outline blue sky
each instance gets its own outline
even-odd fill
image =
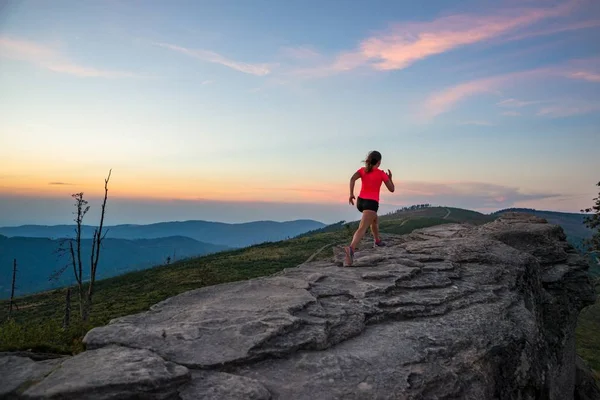
[[[106,173],[112,168],[110,200],[114,206],[111,223],[142,223],[175,219],[206,219],[232,222],[259,219],[312,218],[328,222],[359,217],[347,203],[347,181],[370,149],[383,152],[383,167],[393,170],[398,192],[382,195],[383,210],[423,202],[464,207],[487,212],[514,205],[575,212],[591,204],[600,174],[600,41],[600,3],[590,0],[427,1],[319,1],[2,1],[0,25],[0,225],[69,222],[71,193],[82,191],[93,201],[101,194]]]

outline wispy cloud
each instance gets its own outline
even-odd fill
[[[63,186],[61,185],[67,186],[71,186],[75,184],[64,182],[50,182],[47,184],[52,185],[56,185]]]
[[[600,56],[572,60],[560,70],[563,77],[576,80],[584,80],[584,81],[600,83]]]
[[[573,79],[577,79],[584,80],[592,82],[600,82],[600,73],[597,73],[585,71],[575,71],[577,72],[572,72],[567,75],[569,77]]]
[[[81,65],[71,60],[57,48],[31,41],[12,37],[0,36],[0,57],[24,61],[35,64],[52,71],[82,77],[119,78],[136,78],[141,76],[131,72],[110,70]]]
[[[321,57],[321,54],[316,50],[310,46],[287,47],[287,46],[280,49],[281,54],[285,57],[294,59],[299,60],[313,60],[317,58]]]
[[[448,111],[458,102],[465,98],[478,94],[495,92],[499,86],[508,77],[495,77],[471,81],[451,87],[434,94],[428,98],[424,107],[423,114],[427,117],[433,117]]]
[[[549,192],[533,192],[517,187],[479,182],[458,181],[454,182],[431,182],[403,181],[398,184],[398,197],[405,203],[412,204],[425,202],[426,203],[445,205],[455,205],[470,208],[482,208],[499,209],[512,206],[519,202],[554,198],[558,198],[562,194]]]
[[[488,121],[482,120],[469,120],[465,121],[462,121],[457,124],[460,125],[466,125],[485,126],[493,126],[494,124]]]
[[[214,82],[211,80],[204,80],[205,81],[201,82],[202,85],[206,85],[211,84]]]
[[[594,65],[594,61],[599,58],[590,58],[548,67],[510,73],[466,82],[444,89],[433,94],[427,99],[423,107],[423,114],[427,117],[433,117],[448,111],[460,101],[466,98],[476,95],[486,93],[492,93],[500,95],[502,87],[510,84],[526,81],[530,82],[541,79],[554,78],[584,79],[588,81],[596,82],[594,73],[590,72],[583,74],[580,72],[575,72],[583,66],[588,66],[587,71]],[[502,107],[522,107],[531,105],[552,102],[550,101],[523,101],[512,98],[508,98],[495,104]]]
[[[153,43],[157,46],[165,48],[207,62],[219,64],[244,73],[259,76],[269,75],[277,64],[257,63],[246,63],[233,60],[212,51],[197,49],[191,49],[167,43]]]
[[[293,72],[301,75],[322,76],[363,67],[367,67],[379,71],[399,70],[407,67],[420,60],[467,46],[490,40],[528,27],[543,20],[568,15],[578,4],[578,0],[571,0],[554,7],[518,8],[499,10],[489,15],[475,15],[469,14],[445,16],[428,22],[411,22],[394,24],[387,30],[373,35],[361,41],[356,49],[338,54],[332,61],[309,68],[303,68]],[[569,29],[579,29],[588,25],[569,26]],[[541,30],[538,35],[545,34]]]
[[[520,112],[514,111],[505,111],[501,113],[501,115],[514,117],[517,116],[521,116],[522,114]]]
[[[579,21],[574,23],[570,23],[561,25],[557,25],[543,29],[528,32],[520,33],[516,35],[512,36],[506,38],[505,41],[515,41],[533,37],[543,36],[547,36],[559,33],[578,30],[589,29],[600,27],[600,20],[596,19],[597,20],[593,20]]]
[[[542,108],[537,112],[537,116],[541,116],[555,118],[561,118],[587,114],[595,112],[600,112],[600,103],[588,102],[567,102],[566,104],[564,103]]]
[[[531,105],[538,104],[542,103],[542,101],[525,101],[519,100],[512,98],[511,98],[503,100],[495,104],[501,107],[523,107]]]

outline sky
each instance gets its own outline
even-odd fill
[[[199,219],[228,222],[309,218],[328,223],[361,217],[348,203],[348,181],[371,149],[383,153],[382,169],[391,169],[396,186],[394,194],[382,189],[381,210],[387,212],[405,205],[425,203],[468,208],[487,213],[510,206],[573,212],[592,205],[600,175],[600,4],[595,0],[538,0],[384,1],[302,0],[89,1],[0,0],[0,226],[71,223],[73,208],[71,194],[83,191],[92,206],[87,223],[96,223],[105,177],[111,172],[106,222],[110,224]]]

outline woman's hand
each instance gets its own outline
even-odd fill
[[[355,197],[354,195],[350,195],[349,198],[349,203],[350,205],[354,205],[354,201]]]
[[[388,174],[389,179],[392,179],[392,174],[391,170],[388,169],[387,176]]]

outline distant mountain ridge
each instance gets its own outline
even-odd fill
[[[17,259],[17,295],[21,295],[41,291],[73,284],[74,280],[72,267],[68,266],[57,281],[49,281],[50,274],[69,264],[70,260],[67,255],[60,257],[57,253],[62,239],[15,237],[7,237],[0,234],[0,263],[2,273],[0,275],[0,298],[7,298],[10,294],[13,259]],[[195,256],[200,256],[225,250],[230,248],[224,246],[205,243],[184,236],[172,236],[155,239],[138,239],[134,240],[106,238],[103,243],[98,270],[98,279],[113,277],[128,272],[166,263],[168,258],[172,261]],[[85,274],[89,273],[89,264],[91,245],[91,239],[83,239],[82,244],[82,258]]]
[[[313,220],[303,219],[283,222],[269,221],[258,221],[234,224],[196,220],[164,222],[142,225],[124,224],[104,227],[108,230],[107,238],[120,239],[153,239],[172,236],[184,236],[202,242],[231,247],[242,247],[270,241],[276,241],[296,236],[304,232],[325,227],[324,223]],[[23,225],[14,227],[0,227],[0,234],[9,237],[69,238],[74,236],[74,225]],[[95,226],[83,225],[82,230],[82,238],[92,239]]]

